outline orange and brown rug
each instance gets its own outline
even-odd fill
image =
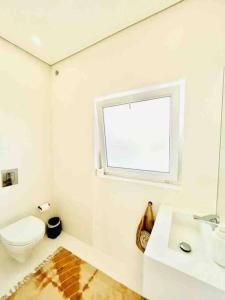
[[[144,298],[129,289],[120,283],[114,280],[102,272],[73,254],[69,251],[63,248],[59,248],[54,255],[51,256],[38,267],[35,272],[27,276],[10,295],[2,298],[2,299],[13,300],[67,300],[65,299],[76,300],[80,299],[87,300],[101,300],[105,299],[116,300],[140,300]]]

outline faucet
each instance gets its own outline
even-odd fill
[[[212,214],[208,214],[210,215],[200,216],[195,215],[192,217],[196,220],[207,223],[208,224],[212,227],[213,231],[217,227],[220,222],[219,216]]]

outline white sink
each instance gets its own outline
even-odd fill
[[[181,212],[173,211],[171,221],[170,227],[168,247],[171,249],[183,254],[186,255],[186,258],[195,256],[197,258],[198,256],[202,257],[202,255],[206,256],[210,256],[210,244],[211,234],[212,228],[207,224],[205,224],[194,219],[192,214],[183,213]],[[180,244],[183,242],[188,243],[192,249],[190,253],[186,253],[180,249]]]
[[[212,229],[209,225],[193,219],[193,215],[182,211],[177,210],[171,207],[162,205],[160,209],[149,241],[144,256],[146,258],[150,258],[153,260],[177,270],[218,289],[219,289],[225,292],[225,268],[220,267],[213,261],[210,249],[212,241]],[[184,252],[180,249],[180,242],[186,242],[191,246],[192,250],[189,254]]]

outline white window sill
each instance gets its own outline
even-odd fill
[[[151,186],[160,188],[177,190],[181,190],[182,188],[180,184],[164,183],[149,181],[134,179],[121,177],[117,176],[102,174],[102,173],[97,171],[96,174],[97,177],[101,179],[113,180],[126,182],[143,185]]]

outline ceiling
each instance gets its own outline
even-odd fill
[[[37,57],[43,61],[51,65],[115,33],[153,14],[173,5],[182,0],[37,0],[0,0],[0,36]]]

